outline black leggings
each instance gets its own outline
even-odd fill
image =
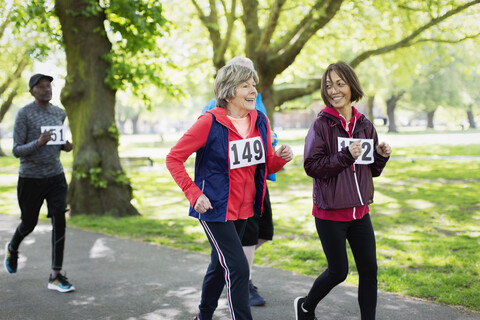
[[[248,291],[249,266],[241,245],[241,241],[247,220],[241,220],[222,222],[209,222],[200,220],[209,241],[212,247],[211,260],[204,278],[202,290],[201,302],[199,306],[201,320],[211,320],[224,287],[226,287],[228,305],[231,317],[231,319],[246,320],[252,320]]]
[[[359,276],[358,301],[360,308],[362,320],[366,320],[375,319],[377,296],[377,266],[375,237],[369,214],[366,214],[362,219],[345,222],[330,221],[315,218],[317,232],[321,241],[328,264],[328,268],[316,279],[308,295],[304,304],[304,308],[309,311],[313,311],[321,300],[337,285],[345,280],[348,274],[348,261],[346,249],[346,239],[348,241],[353,253]]]
[[[52,225],[52,264],[51,268],[54,270],[62,270],[66,224],[65,214],[66,208],[67,184],[63,173],[59,175],[42,179],[24,178],[20,177],[18,181],[17,188],[18,201],[21,211],[21,221],[16,230],[11,241],[10,245],[13,250],[17,250],[24,238],[34,230],[38,222],[39,212],[44,201],[47,201],[48,215],[51,219]]]

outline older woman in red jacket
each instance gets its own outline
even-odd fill
[[[247,219],[253,215],[254,206],[261,213],[266,187],[266,175],[279,171],[294,156],[289,146],[283,145],[275,152],[273,151],[268,120],[264,114],[255,110],[255,101],[257,96],[256,85],[258,78],[255,71],[247,67],[239,65],[227,65],[218,71],[214,86],[217,107],[200,116],[196,123],[188,130],[171,150],[166,159],[167,167],[176,182],[184,192],[191,204],[190,216],[198,218],[212,247],[211,260],[204,279],[199,314],[195,319],[208,320],[212,318],[224,286],[226,286],[229,309],[232,319],[247,320],[252,319],[249,303],[248,287],[249,267],[242,247],[241,240]],[[193,152],[196,152],[194,182],[188,175],[183,164]]]
[[[313,212],[317,230],[329,267],[315,281],[307,296],[296,298],[294,304],[296,320],[315,320],[315,307],[329,292],[334,287],[345,280],[348,274],[348,262],[345,242],[348,240],[354,256],[359,276],[359,289],[358,298],[362,320],[375,319],[377,292],[377,267],[375,238],[369,214],[369,204],[373,202],[373,178],[380,175],[388,160],[391,153],[391,147],[383,142],[379,143],[376,131],[372,123],[351,104],[363,98],[363,92],[357,77],[352,68],[344,62],[338,62],[329,66],[323,75],[321,91],[323,100],[326,105],[312,124],[306,137],[304,153],[304,167],[307,174],[313,178]]]

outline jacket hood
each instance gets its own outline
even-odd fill
[[[346,120],[335,108],[331,107],[326,107],[319,112],[318,117],[324,116],[334,122],[330,126],[341,125],[346,131],[347,125]],[[364,129],[365,126],[368,127],[368,121],[362,121],[367,118],[352,105],[352,118],[349,123],[355,123],[355,132],[359,129]]]
[[[331,107],[326,107],[320,111],[331,115],[332,115],[337,118],[344,122],[346,122],[346,120],[335,108]],[[357,119],[359,119],[362,114],[353,106],[352,107],[352,118],[354,117]]]

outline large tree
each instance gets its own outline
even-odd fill
[[[110,214],[114,216],[125,216],[139,214],[131,202],[133,189],[120,164],[118,152],[118,140],[119,134],[115,121],[115,96],[117,89],[132,85],[133,90],[141,94],[141,89],[151,83],[162,86],[161,63],[151,64],[160,55],[156,47],[156,41],[162,34],[165,21],[162,15],[161,3],[151,0],[114,0],[108,1],[86,0],[55,0],[55,11],[60,21],[67,62],[67,72],[66,83],[60,96],[68,114],[74,146],[73,172],[69,192],[69,200],[72,214]],[[109,36],[117,40],[111,42]]]
[[[401,90],[405,93],[402,104],[404,109],[413,111],[419,117],[426,120],[426,129],[434,129],[435,125],[434,117],[438,110],[446,111],[450,113],[449,120],[449,126],[460,120],[454,115],[461,115],[464,119],[466,115],[464,112],[468,110],[468,99],[464,99],[472,87],[467,86],[471,80],[469,77],[476,68],[472,60],[462,57],[462,48],[465,49],[465,45],[445,46],[438,44],[432,44],[423,50],[423,61],[418,63],[411,71],[416,76],[409,86],[402,86]]]
[[[457,90],[458,98],[455,105],[465,110],[469,129],[477,129],[477,124],[475,120],[475,111],[477,114],[480,109],[477,102],[480,101],[480,90],[478,90],[478,83],[480,83],[480,66],[478,63],[478,58],[470,54],[470,53],[475,51],[479,44],[478,42],[469,41],[455,51],[456,54],[461,56],[463,58],[457,59],[456,58],[454,67],[456,72],[458,73],[458,82],[455,83]],[[461,124],[465,127],[467,124]]]
[[[262,94],[270,119],[272,119],[274,108],[288,101],[310,94],[319,89],[321,81],[316,77],[297,85],[275,87],[275,79],[290,67],[312,40],[319,44],[318,51],[307,58],[315,65],[319,59],[327,57],[332,63],[343,56],[354,68],[371,57],[385,54],[395,50],[428,41],[458,41],[459,38],[476,36],[479,32],[478,25],[472,24],[472,29],[453,24],[447,28],[444,23],[448,18],[462,13],[479,4],[480,0],[466,1],[392,1],[376,0],[372,1],[316,0],[291,1],[287,0],[274,0],[263,2],[261,8],[259,0],[242,0],[240,9],[236,0],[226,1],[211,1],[191,0],[202,23],[208,31],[213,51],[212,57],[214,66],[218,69],[224,65],[232,46],[238,47],[238,38],[234,38],[237,19],[241,19],[243,26],[244,54],[253,60],[260,78],[259,90]],[[327,53],[320,56],[320,52]]]
[[[20,82],[21,75],[30,62],[29,56],[25,52],[25,54],[18,56],[9,56],[9,64],[3,68],[2,72],[7,74],[4,79],[2,84],[0,82],[0,123],[2,122],[6,114],[10,109],[13,103],[14,98],[18,95],[20,87],[24,88],[23,87]],[[5,152],[1,149],[1,142],[0,144],[0,156],[6,156]],[[1,131],[0,133],[0,140],[1,138]],[[7,49],[3,52],[6,53]]]
[[[22,93],[27,92],[27,85],[23,82],[22,77],[25,71],[32,65],[33,59],[37,59],[42,60],[45,56],[46,52],[41,44],[42,37],[37,37],[30,26],[18,27],[17,24],[21,25],[20,20],[24,19],[26,13],[20,5],[19,7],[16,1],[8,3],[4,2],[0,3],[0,49],[2,53],[0,57],[0,123],[3,121],[5,116],[13,104],[15,98]],[[4,156],[5,154],[0,145],[0,156]]]

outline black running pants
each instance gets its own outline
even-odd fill
[[[62,174],[47,178],[42,179],[26,178],[19,177],[17,188],[17,192],[18,200],[21,211],[21,222],[18,226],[14,234],[10,245],[13,250],[17,250],[24,238],[34,230],[38,222],[39,213],[44,201],[46,200],[48,212],[47,216],[51,218],[52,226],[52,270],[62,270],[66,224],[65,214],[66,210],[67,182],[63,173]]]
[[[310,311],[314,311],[318,303],[337,285],[345,280],[348,274],[349,269],[346,248],[346,239],[349,242],[355,261],[359,276],[358,300],[360,308],[362,320],[370,320],[375,318],[377,299],[377,266],[375,237],[369,214],[366,214],[362,219],[345,222],[331,221],[315,218],[317,232],[321,241],[328,264],[327,268],[315,281],[308,295],[304,304],[304,308]]]

